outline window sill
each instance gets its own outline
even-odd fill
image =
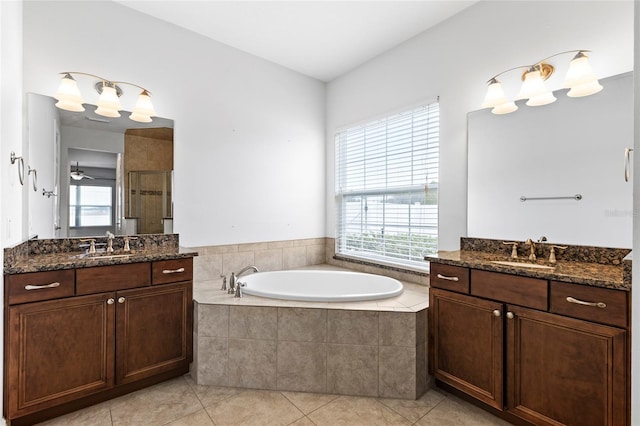
[[[388,263],[383,261],[339,254],[335,254],[332,259],[368,266],[376,267],[384,269],[419,276],[429,276],[429,265],[426,261],[424,268],[418,267],[413,268],[408,265],[403,265]]]

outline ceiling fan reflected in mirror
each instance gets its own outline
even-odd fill
[[[90,179],[96,179],[93,177],[88,175],[83,171],[79,169],[79,162],[76,162],[76,168],[71,170],[70,175],[71,179],[76,180],[76,181],[81,180],[85,178]]]

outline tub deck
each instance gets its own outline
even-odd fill
[[[428,287],[405,281],[401,281],[404,287],[403,293],[398,296],[384,299],[356,302],[311,302],[274,299],[249,295],[245,293],[243,298],[236,298],[220,290],[221,284],[221,279],[194,282],[193,297],[195,302],[202,304],[240,306],[257,306],[330,309],[396,312],[416,312],[428,308]],[[345,269],[329,265],[316,265],[300,269],[312,270],[316,269],[325,270],[350,271]]]
[[[263,389],[409,399],[417,399],[425,392],[431,382],[427,374],[427,323],[428,287],[403,281],[405,289],[402,295],[386,299],[358,302],[311,302],[280,300],[247,295],[242,298],[236,298],[220,290],[221,280],[194,282],[194,361],[190,372],[198,384]],[[319,266],[321,268],[342,269],[329,266]]]

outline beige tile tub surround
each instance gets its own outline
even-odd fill
[[[424,393],[429,385],[426,369],[426,311],[428,304],[428,292],[425,287],[405,282],[405,290],[401,296],[374,301],[339,303],[286,301],[246,295],[243,299],[234,298],[219,290],[219,280],[209,281],[196,281],[194,287],[194,362],[191,370],[197,384],[288,391],[295,391],[391,398],[416,399]],[[317,265],[314,269],[340,269],[329,265]]]
[[[232,272],[237,272],[244,267],[250,265],[255,265],[262,271],[286,270],[325,263],[326,238],[306,239],[241,244],[195,247],[189,249],[198,252],[199,256],[194,258],[194,280],[219,280],[221,274],[228,275]]]
[[[334,259],[335,251],[335,238],[314,238],[310,239],[289,240],[255,243],[194,247],[188,249],[196,252],[200,255],[194,258],[194,280],[218,280],[221,274],[228,275],[232,272],[236,272],[248,265],[255,265],[262,271],[270,271],[292,269],[323,264],[327,264],[356,271],[388,276],[400,280],[425,285],[429,285],[429,280],[425,273],[419,273],[403,272],[396,270]]]

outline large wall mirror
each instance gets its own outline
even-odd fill
[[[594,95],[581,98],[568,98],[565,90],[555,91],[556,102],[546,106],[528,107],[521,101],[516,112],[506,115],[494,115],[487,109],[473,112],[468,115],[468,236],[512,240],[536,239],[543,235],[551,242],[610,247],[627,248],[632,247],[632,222],[633,216],[631,179],[625,180],[625,155],[627,148],[633,147],[633,88],[632,73],[626,73],[601,80],[604,90]]]
[[[109,118],[94,114],[96,106],[85,104],[85,112],[69,112],[55,107],[56,99],[38,94],[27,94],[28,117],[27,122],[28,164],[37,171],[37,190],[30,189],[28,214],[29,238],[57,238],[106,235],[107,230],[118,235],[129,234],[173,233],[173,120],[155,117],[151,123],[140,123],[130,120],[127,113],[123,111],[120,118]]]

